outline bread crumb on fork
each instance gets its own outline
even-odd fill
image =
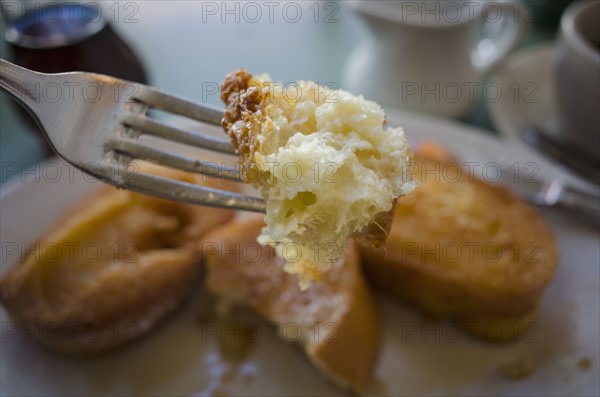
[[[271,80],[267,75],[253,76],[245,70],[240,69],[226,76],[222,86],[221,97],[227,108],[221,124],[240,155],[242,177],[260,190],[266,202],[266,225],[258,239],[262,244],[273,244],[278,254],[286,259],[286,271],[297,274],[303,289],[308,288],[312,280],[318,280],[320,272],[333,260],[339,259],[348,243],[350,237],[358,237],[377,246],[383,246],[392,222],[392,212],[397,198],[410,192],[415,187],[410,174],[412,155],[402,129],[384,127],[385,112],[375,103],[341,90],[331,90],[310,81],[300,81],[284,86]]]

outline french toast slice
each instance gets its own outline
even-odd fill
[[[490,184],[475,178],[466,171],[457,172],[460,166],[449,152],[429,142],[416,151],[414,180],[419,184],[414,192],[398,201],[394,219],[385,250],[376,250],[368,246],[361,246],[363,269],[374,285],[390,295],[435,315],[449,317],[468,328],[472,333],[491,341],[515,340],[524,331],[542,292],[554,276],[558,255],[553,236],[548,226],[535,210],[517,198],[504,187]]]
[[[10,269],[0,281],[0,300],[13,321],[28,334],[35,329],[34,338],[47,346],[65,352],[77,354],[92,354],[114,349],[148,332],[164,317],[183,303],[201,281],[202,266],[197,244],[198,239],[210,229],[231,219],[235,213],[231,211],[176,203],[110,187],[104,187],[69,213],[40,240],[32,246],[23,261]],[[200,177],[150,166],[144,168],[152,173],[200,184]]]
[[[301,337],[299,343],[312,363],[339,385],[360,392],[365,388],[374,365],[379,342],[379,324],[377,307],[360,271],[357,251],[353,244],[347,248],[342,259],[332,262],[329,268],[322,273],[320,281],[313,283],[305,292],[298,287],[297,277],[284,271],[283,259],[276,255],[272,247],[258,244],[256,239],[264,225],[263,217],[259,216],[242,221],[234,221],[210,233],[204,240],[202,251],[206,259],[207,276],[207,289],[220,300],[250,308],[267,321],[276,323],[280,332],[290,324],[299,327]],[[315,338],[314,327],[321,327],[321,337]]]

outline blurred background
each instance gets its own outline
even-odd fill
[[[526,51],[555,41],[561,15],[570,0],[544,0],[510,1],[507,7],[484,1],[462,2],[418,1],[364,2],[314,0],[255,2],[233,1],[106,1],[88,3],[33,1],[2,1],[0,57],[32,69],[47,72],[78,70],[93,71],[151,84],[167,91],[215,105],[219,104],[219,85],[225,74],[242,66],[254,73],[268,72],[273,79],[287,83],[302,79],[363,94],[385,106],[420,112],[429,116],[450,118],[481,127],[498,135],[498,125],[490,118],[489,101],[482,100],[481,89],[507,57],[500,52]],[[6,94],[2,93],[0,116],[0,153],[2,165],[2,184],[14,176],[14,163],[22,170],[50,155],[35,125]],[[464,88],[474,88],[472,97],[458,109],[451,106],[456,103],[456,90],[465,97]],[[533,88],[518,86],[525,95]]]

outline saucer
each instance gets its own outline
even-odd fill
[[[554,43],[548,42],[532,48],[526,48],[515,53],[507,58],[490,76],[488,84],[497,86],[502,93],[492,100],[485,101],[493,122],[499,132],[507,138],[516,139],[523,143],[522,133],[533,125],[554,137],[558,137],[559,123],[557,113],[556,90],[554,84],[554,72],[552,62]]]
[[[600,176],[596,161],[581,153],[578,148],[564,141],[564,137],[559,134],[560,124],[558,117],[557,91],[555,85],[555,72],[553,66],[554,42],[548,42],[532,48],[527,48],[513,54],[494,71],[486,83],[488,87],[493,86],[498,93],[493,99],[487,98],[486,103],[493,122],[499,132],[506,138],[526,147],[530,151],[540,153],[560,167],[595,186],[600,185]]]

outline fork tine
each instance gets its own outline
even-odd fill
[[[107,149],[116,151],[130,157],[149,161],[158,164],[194,173],[198,173],[212,177],[221,178],[237,182],[242,182],[239,171],[234,169],[218,166],[213,163],[200,161],[189,157],[163,151],[140,143],[136,141],[124,139],[112,139],[107,145]]]
[[[124,124],[137,130],[142,133],[146,133],[166,139],[190,145],[197,147],[204,148],[228,154],[237,154],[230,142],[199,133],[188,131],[165,124],[142,115],[138,115],[131,113],[124,116],[123,123]]]
[[[157,89],[139,84],[136,92],[132,95],[132,99],[140,101],[152,107],[167,111],[199,121],[215,125],[221,125],[224,111],[201,103],[196,103],[186,99],[165,93]]]
[[[192,204],[209,206],[223,208],[236,209],[264,213],[266,209],[264,201],[259,198],[246,196],[242,194],[225,191],[208,187],[162,177],[143,173],[133,173],[127,170],[122,169],[113,169],[109,172],[120,174],[120,180],[117,186],[138,192],[143,194],[147,194],[166,199]]]

